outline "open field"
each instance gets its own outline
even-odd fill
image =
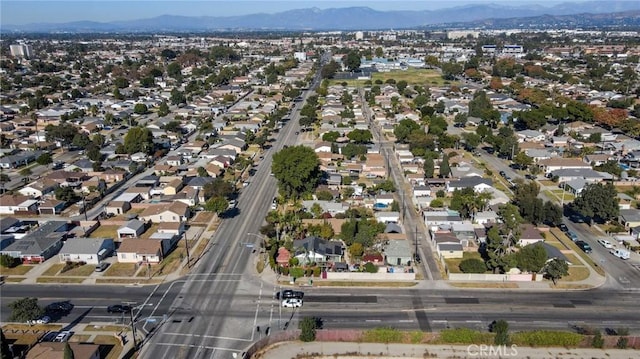
[[[432,85],[440,86],[444,85],[446,81],[444,80],[439,72],[435,70],[425,69],[409,69],[405,71],[376,72],[372,74],[372,81],[374,84],[377,79],[382,80],[383,83],[390,79],[394,79],[396,82],[404,80],[409,84]]]

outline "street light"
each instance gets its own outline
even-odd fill
[[[261,239],[262,239],[263,245],[264,250],[266,251],[267,241],[268,237],[265,236],[265,235],[253,233],[247,233],[247,235],[252,235],[257,237]]]

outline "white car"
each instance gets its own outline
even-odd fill
[[[295,308],[302,307],[303,302],[302,299],[293,298],[289,298],[282,301],[282,307],[289,308]]]
[[[611,249],[615,247],[608,241],[609,240],[604,239],[599,239],[596,241],[604,247],[608,249]]]
[[[51,318],[48,316],[44,316],[38,319],[28,321],[28,324],[32,325],[39,324],[47,324],[51,322]]]
[[[58,334],[53,340],[53,342],[67,342],[69,338],[73,335],[73,333],[69,331],[62,331],[58,333]]]

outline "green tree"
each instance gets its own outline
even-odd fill
[[[197,173],[198,177],[210,177],[209,173],[208,173],[204,167],[201,166],[197,168]]]
[[[336,131],[330,131],[323,134],[322,139],[324,141],[330,142],[334,142],[340,137],[340,133]]]
[[[426,178],[433,178],[434,176],[434,169],[435,171],[434,160],[431,158],[426,158],[423,166],[425,177]]]
[[[492,323],[491,328],[491,332],[495,333],[494,342],[495,345],[509,345],[510,343],[508,331],[509,327],[508,323],[504,320],[499,320]]]
[[[146,114],[148,111],[148,109],[146,105],[142,103],[137,103],[134,107],[134,113],[139,114]]]
[[[370,131],[368,130],[354,129],[356,130],[351,131],[347,136],[350,140],[358,144],[364,144],[369,143],[372,139],[373,137]]]
[[[232,184],[226,181],[221,178],[215,178],[213,181],[209,182],[204,185],[203,190],[205,198],[216,197],[222,197],[226,198],[233,193],[234,189]]]
[[[170,63],[167,67],[167,75],[176,79],[180,79],[182,76],[181,72],[182,68],[180,64],[179,63],[174,61]]]
[[[67,202],[71,202],[75,201],[78,197],[75,193],[72,187],[57,187],[54,191],[55,198],[58,200]]]
[[[349,71],[355,71],[359,69],[361,64],[360,54],[355,50],[351,50],[347,55],[345,61],[344,60],[345,65]]]
[[[299,198],[305,193],[311,193],[318,183],[321,177],[320,164],[317,154],[310,148],[302,145],[285,148],[273,155],[272,172],[279,183],[280,192],[286,197],[291,198]]]
[[[38,298],[28,297],[20,299],[8,304],[12,311],[11,315],[9,318],[10,321],[22,322],[22,323],[39,318],[45,313],[44,309],[38,305]]]
[[[7,254],[0,254],[0,266],[7,268],[11,268],[15,267],[20,264],[20,260],[11,256]]]
[[[222,212],[226,211],[229,205],[228,201],[223,197],[219,196],[215,197],[213,197],[206,201],[204,206],[203,206],[205,210],[217,213],[218,214],[222,213]]]
[[[63,351],[63,359],[74,359],[74,355],[73,351],[70,346],[69,342],[65,342],[64,348]]]
[[[525,152],[521,151],[516,154],[513,159],[513,163],[520,169],[526,169],[533,164],[533,158],[527,156]]]
[[[557,258],[553,258],[552,260],[548,262],[545,268],[545,277],[546,277],[552,280],[555,286],[556,282],[564,276],[568,275],[568,265],[566,261],[562,259]]]
[[[445,153],[443,156],[442,162],[441,160],[440,165],[439,174],[441,178],[445,178],[449,176],[451,172],[449,163],[449,159],[447,155]]]
[[[364,271],[368,273],[377,273],[379,269],[376,265],[370,262],[366,262],[364,266]]]
[[[163,117],[168,115],[170,111],[168,104],[164,101],[159,105],[157,113],[159,117]]]
[[[462,260],[459,265],[459,269],[464,273],[482,273],[486,272],[487,268],[485,262],[480,259],[476,258],[468,258]]]
[[[47,125],[45,128],[45,137],[47,141],[51,142],[60,141],[63,146],[69,146],[78,132],[78,128],[70,123],[62,123],[59,125]]]
[[[418,130],[420,127],[420,125],[414,121],[410,119],[403,119],[394,127],[394,135],[397,141],[402,143],[406,142],[408,137],[414,130]]]
[[[600,330],[597,330],[593,338],[592,337],[591,346],[594,348],[603,348],[605,343],[604,342],[604,338],[603,338],[601,333]]]
[[[310,342],[315,341],[316,337],[316,330],[318,326],[318,320],[313,317],[304,317],[299,323],[299,329],[301,330],[300,335],[300,340],[304,342]]]
[[[36,162],[40,165],[47,165],[53,162],[52,157],[50,153],[43,153],[43,154],[39,156],[36,160]]]
[[[361,243],[354,243],[350,246],[349,247],[349,252],[352,257],[357,258],[363,257],[362,256],[364,252],[364,249]]]
[[[114,80],[114,84],[118,89],[125,88],[129,87],[129,82],[126,78],[120,77],[119,77]]]
[[[619,207],[617,199],[617,192],[612,183],[603,184],[601,183],[588,184],[579,195],[575,199],[571,205],[572,208],[583,216],[592,218],[598,221],[603,222],[617,218],[619,214]]]
[[[397,88],[399,93],[402,93],[404,91],[408,84],[407,85],[407,81],[403,80],[401,80],[397,82],[396,85]]]
[[[535,244],[526,246],[522,248],[516,253],[516,257],[517,267],[521,270],[527,272],[540,272],[543,268],[547,260],[547,254],[542,244],[537,243]]]
[[[154,148],[152,131],[147,128],[139,127],[130,128],[124,138],[124,149],[126,153],[131,154],[141,152],[148,154],[152,153]]]

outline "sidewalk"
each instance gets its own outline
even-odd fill
[[[576,349],[556,348],[503,347],[481,348],[477,345],[442,345],[359,343],[343,342],[315,342],[305,343],[296,341],[279,343],[265,349],[253,356],[265,359],[331,358],[354,359],[424,358],[523,358],[538,359],[557,358],[626,359],[635,358],[638,354],[633,350],[580,348]]]

